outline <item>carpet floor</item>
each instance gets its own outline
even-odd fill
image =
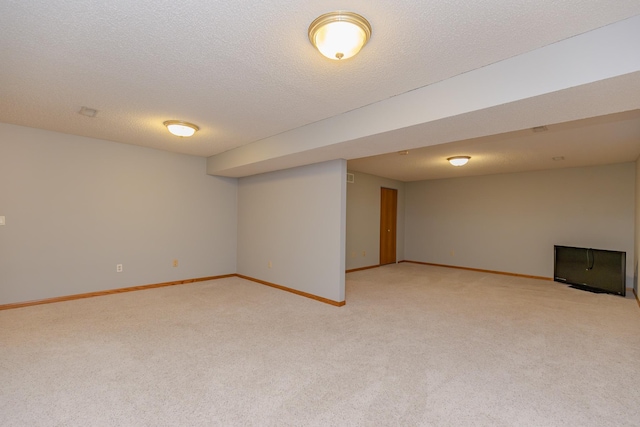
[[[634,299],[575,290],[554,282],[403,263],[347,274],[346,306],[339,308],[234,277],[218,280],[4,311],[0,312],[0,426],[552,426],[640,426],[640,309]]]

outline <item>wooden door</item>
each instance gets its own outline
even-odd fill
[[[397,189],[381,188],[380,232],[380,265],[390,264],[396,262],[396,234],[397,212]]]

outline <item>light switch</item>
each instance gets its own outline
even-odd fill
[[[0,226],[1,226],[5,225],[5,216],[0,216]]]

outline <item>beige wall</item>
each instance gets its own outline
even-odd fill
[[[327,162],[247,177],[239,179],[238,200],[238,273],[339,302],[345,300],[345,263],[344,259],[346,200],[346,162],[341,159]]]
[[[612,165],[416,182],[406,183],[406,219],[405,258],[410,260],[549,277],[553,276],[553,245],[563,245],[625,251],[627,255],[627,287],[633,283],[634,263],[635,162]]]
[[[378,265],[380,257],[380,197],[381,187],[398,189],[398,207],[397,226],[396,257],[398,261],[404,260],[404,219],[405,215],[404,206],[404,183],[402,182],[359,172],[349,171],[354,174],[355,182],[347,184],[347,217],[346,240],[346,270]]]
[[[205,159],[83,137],[0,123],[0,215],[6,216],[6,226],[0,226],[0,304],[19,302],[147,284],[234,273],[236,268],[237,180],[205,175]],[[116,264],[123,264],[124,272],[116,273]],[[179,259],[178,267],[172,267],[172,259]]]

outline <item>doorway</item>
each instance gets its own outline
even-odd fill
[[[396,262],[396,238],[397,216],[397,189],[393,189],[381,187],[380,228],[380,265],[392,264]]]

